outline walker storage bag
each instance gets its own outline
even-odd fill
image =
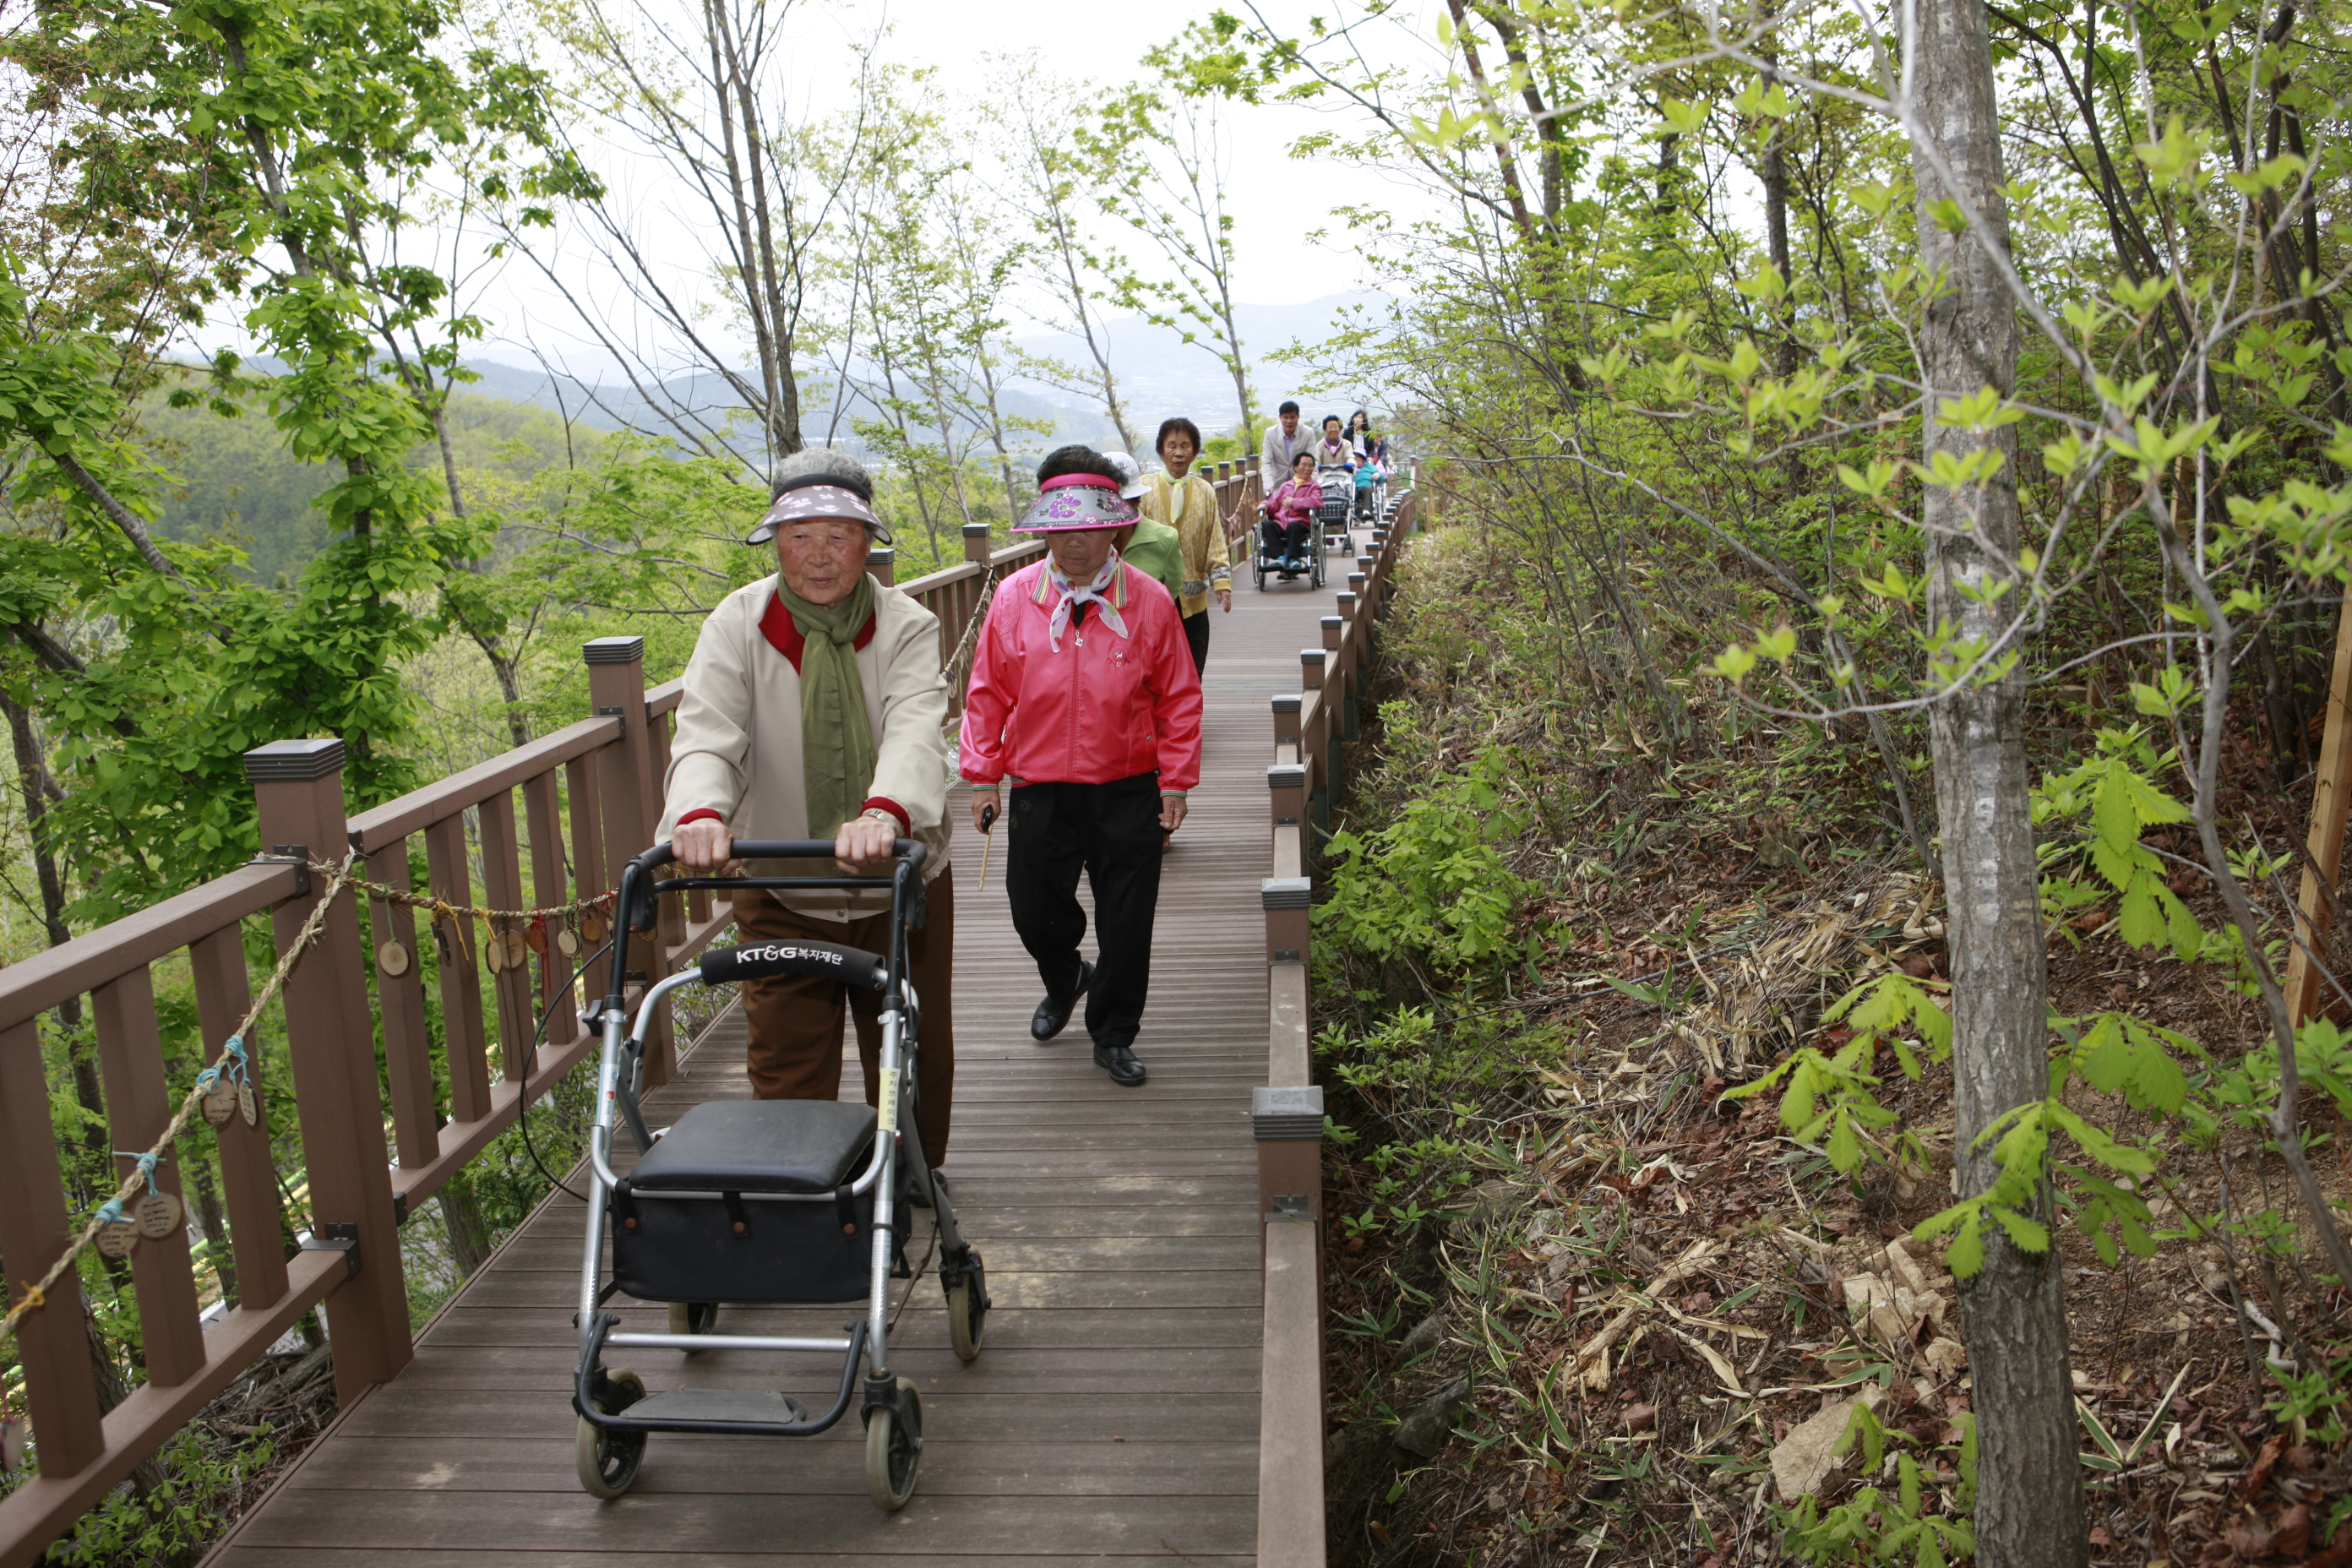
[[[869,1293],[874,1191],[854,1195],[848,1190],[870,1162],[877,1126],[876,1111],[864,1104],[806,1100],[707,1101],[692,1108],[649,1149],[610,1194],[610,1226],[614,1279],[621,1291],[642,1300],[749,1303],[819,1303],[861,1300]],[[750,1194],[808,1194],[813,1201],[761,1201]],[[708,1194],[683,1199],[652,1195],[665,1191]]]

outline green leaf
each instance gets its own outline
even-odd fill
[[[1849,1113],[1841,1109],[1835,1115],[1832,1133],[1826,1146],[1826,1152],[1834,1169],[1841,1174],[1849,1174],[1859,1166],[1862,1157],[1862,1148]]]
[[[2046,1226],[2020,1211],[2004,1205],[1996,1210],[1996,1216],[2014,1244],[2022,1251],[2038,1254],[2049,1250],[2050,1235]]]
[[[2145,948],[2164,943],[2169,933],[2169,926],[2155,891],[2159,885],[2153,874],[2143,869],[2130,879],[2119,905],[2117,934],[2129,946]]]
[[[2120,1090],[2131,1072],[2131,1048],[2117,1014],[2103,1013],[2077,1047],[2078,1068],[2086,1082],[2102,1093],[2112,1094]]]

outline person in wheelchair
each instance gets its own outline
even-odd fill
[[[788,458],[777,467],[772,508],[745,542],[774,542],[779,571],[728,595],[705,621],[685,676],[665,791],[676,860],[690,874],[710,876],[731,865],[731,840],[833,837],[838,870],[821,862],[772,861],[746,868],[756,876],[875,875],[887,869],[898,837],[925,844],[926,920],[908,938],[908,972],[922,1012],[917,1078],[924,1157],[936,1172],[947,1154],[953,1083],[952,993],[953,878],[947,875],[945,682],[940,668],[938,619],[916,600],[866,574],[869,545],[891,537],[872,509],[872,484],[861,464],[845,453],[816,447]],[[845,988],[828,977],[782,975],[746,981],[741,994],[749,1032],[746,1068],[756,1099],[835,1100],[839,1096]],[[888,951],[888,895],[887,889],[748,889],[733,896],[742,941],[817,940],[877,952]],[[864,1067],[867,1103],[877,1102],[878,994],[862,990],[846,996]]]
[[[1277,574],[1287,581],[1309,570],[1308,554],[1323,495],[1313,452],[1305,450],[1294,458],[1290,475],[1264,503],[1265,519],[1262,525],[1262,551],[1269,560],[1278,563]]]

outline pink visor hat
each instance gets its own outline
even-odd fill
[[[1013,531],[1041,532],[1107,531],[1123,528],[1139,521],[1139,514],[1119,497],[1118,482],[1095,474],[1070,474],[1047,479]]]

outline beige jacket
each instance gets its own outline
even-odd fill
[[[1205,612],[1212,590],[1230,587],[1230,566],[1214,488],[1196,468],[1178,486],[1163,469],[1144,477],[1145,491],[1137,507],[1143,516],[1174,528],[1179,535],[1183,580],[1178,596],[1180,611],[1186,617]]]
[[[762,632],[761,620],[774,596],[778,579],[772,575],[731,593],[705,621],[686,674],[683,698],[677,710],[662,822],[669,826],[697,808],[715,809],[738,838],[830,837],[841,826],[805,821],[799,671]],[[894,802],[907,813],[915,837],[927,845],[926,880],[947,867],[950,836],[945,821],[948,762],[942,737],[947,704],[937,618],[908,595],[877,583],[874,636],[856,655],[879,757],[866,796]],[[820,918],[848,921],[887,910],[887,896],[829,890],[773,894],[793,910]],[[835,876],[839,871],[830,858],[821,861],[764,861],[746,864],[748,875]]]

